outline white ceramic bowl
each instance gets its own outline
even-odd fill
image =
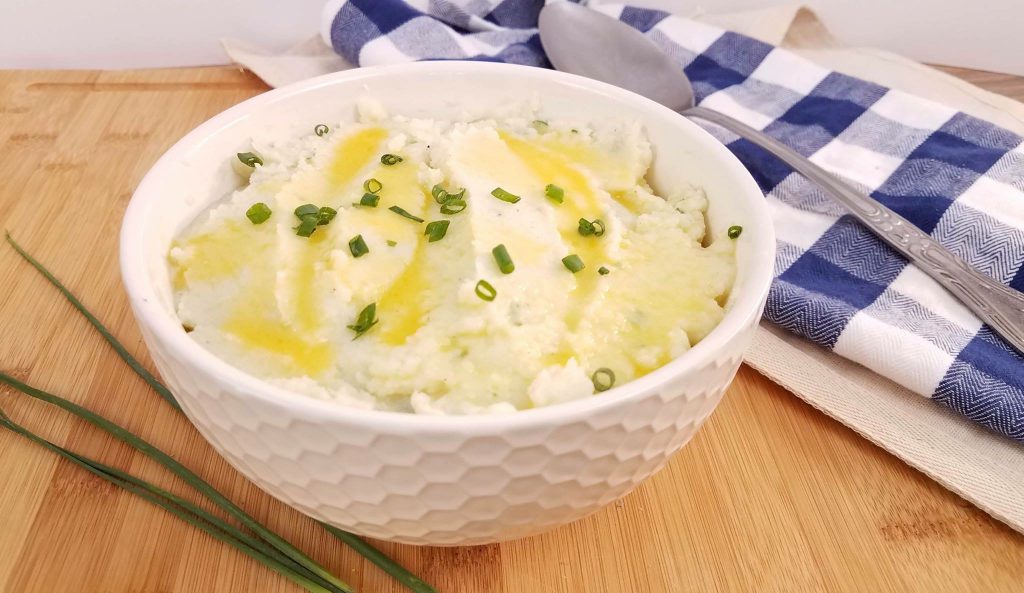
[[[416,544],[479,544],[537,533],[586,515],[622,496],[659,469],[691,437],[716,406],[738,368],[763,309],[773,269],[775,238],[761,191],[739,162],[713,137],[675,112],[629,92],[588,79],[542,69],[478,62],[429,62],[353,70],[316,78],[263,94],[225,111],[192,131],[163,155],[141,182],[128,208],[121,233],[121,267],[130,302],[156,366],[196,427],[233,466],[275,497],[313,517],[365,536]],[[597,120],[626,116],[641,120],[654,147],[655,160],[649,179],[657,190],[692,182],[705,188],[710,200],[708,219],[716,237],[734,223],[745,227],[737,247],[738,273],[726,316],[715,330],[684,355],[652,373],[591,398],[500,416],[442,417],[353,409],[291,393],[230,366],[188,338],[174,312],[166,257],[171,240],[195,216],[234,187],[229,156],[250,146],[250,138],[292,137],[308,133],[316,123],[353,119],[355,101],[367,93],[398,114],[440,117],[492,111],[511,101],[540,97],[544,117]]]

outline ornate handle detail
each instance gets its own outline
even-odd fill
[[[680,112],[685,116],[698,118],[713,122],[745,138],[775,155],[801,174],[824,189],[871,231],[938,282],[1009,343],[1019,353],[1024,355],[1024,294],[1003,285],[977,270],[905,219],[870,197],[859,192],[782,143],[724,114],[702,107],[694,107]]]

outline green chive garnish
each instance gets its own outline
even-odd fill
[[[327,134],[329,131],[329,127],[323,124],[319,124],[314,127],[314,131],[317,136],[321,137]]]
[[[516,203],[521,200],[520,196],[515,195],[499,187],[492,190],[491,195],[495,197],[500,200],[510,203]]]
[[[253,152],[243,152],[236,155],[240,162],[241,162],[248,167],[254,167],[257,165],[263,166],[264,162],[260,156]]]
[[[381,156],[380,161],[383,164],[387,166],[391,166],[403,161],[402,157],[397,155],[388,153]]]
[[[545,188],[545,195],[550,199],[557,203],[563,203],[564,199],[564,190],[560,187],[553,184],[548,184]]]
[[[531,126],[539,133],[543,133],[549,130],[549,125],[547,121],[541,120],[535,120],[531,122]]]
[[[382,190],[383,185],[380,181],[375,178],[370,178],[364,182],[363,187],[366,192],[373,194],[375,194]]]
[[[389,207],[389,210],[394,212],[404,217],[414,221],[420,223],[424,222],[424,219],[418,217],[413,215],[407,211],[397,205]]]
[[[299,218],[300,220],[307,216],[314,215],[318,215],[320,208],[312,204],[307,203],[297,207],[294,211],[295,216]]]
[[[361,234],[351,239],[348,243],[349,248],[351,253],[354,258],[358,258],[370,252]]]
[[[388,246],[393,247],[397,245],[397,242],[393,240],[387,240],[386,242]]]
[[[246,212],[246,217],[254,224],[261,224],[270,218],[272,211],[264,202],[257,202],[250,207]]]
[[[501,272],[505,274],[509,274],[513,272],[515,268],[514,264],[506,248],[502,243],[492,249],[492,254]]]
[[[610,271],[607,267],[603,266],[602,266],[598,269],[598,273],[601,275],[606,275],[610,273]]]
[[[581,258],[577,254],[572,254],[565,257],[561,260],[564,266],[574,274],[584,269],[585,265]]]
[[[458,192],[452,193],[445,190],[441,184],[437,184],[432,188],[431,192],[433,199],[439,204],[443,205],[455,200],[463,200],[466,190],[465,188],[460,188]]]
[[[360,200],[359,205],[364,206],[373,207],[377,207],[380,199],[380,196],[374,193],[364,193]]]
[[[476,284],[475,291],[476,295],[483,300],[490,302],[496,298],[497,292],[495,288],[490,283],[485,280],[481,280]]]
[[[465,200],[458,199],[454,200],[450,200],[441,206],[440,211],[442,214],[451,215],[459,213],[466,209],[467,205]]]
[[[440,240],[445,236],[450,223],[448,220],[436,220],[438,221],[433,221],[427,224],[424,234],[428,236],[428,242],[434,242]]]
[[[294,228],[296,235],[303,237],[307,237],[311,236],[318,226],[318,219],[316,216],[308,215],[302,219],[302,220],[298,226]]]
[[[593,235],[598,237],[603,235],[605,231],[604,223],[600,219],[596,219],[593,221],[588,221],[584,218],[580,218],[579,221],[578,231],[580,235],[585,236]]]
[[[603,392],[608,390],[615,384],[615,375],[613,371],[607,368],[599,368],[592,376],[592,382],[596,392]]]
[[[330,207],[324,206],[319,209],[317,215],[317,219],[318,225],[325,225],[330,223],[334,219],[337,214],[336,210]]]
[[[730,239],[735,239],[739,237],[743,231],[743,227],[738,225],[734,225],[728,228],[727,234]]]
[[[355,323],[346,327],[356,333],[354,340],[358,338],[378,323],[376,316],[376,303],[371,303],[364,308],[359,314]]]

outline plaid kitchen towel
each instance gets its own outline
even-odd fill
[[[868,193],[926,231],[959,256],[1013,289],[1024,290],[1024,140],[1011,132],[930,101],[824,69],[789,52],[754,39],[658,11],[615,4],[593,6],[641,30],[682,68],[692,81],[699,105],[719,110],[765,132]],[[1024,442],[1024,360],[940,286],[867,231],[817,188],[763,150],[715,126],[707,126],[746,166],[766,194],[779,240],[776,273],[765,312],[767,320],[863,365],[1006,436]],[[549,67],[535,27],[542,0],[332,0],[327,9],[329,43],[354,65],[373,65],[433,59],[475,59]]]

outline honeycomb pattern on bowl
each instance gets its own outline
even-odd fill
[[[757,323],[754,316],[727,350],[704,365],[668,379],[655,387],[563,419],[515,424],[489,434],[456,434],[372,426],[339,416],[311,416],[298,413],[284,401],[254,398],[170,355],[142,328],[159,370],[199,431],[234,467],[271,495],[312,517],[368,537],[413,544],[448,545],[482,544],[536,534],[585,516],[623,496],[662,467],[693,435],[715,408],[735,374]]]

